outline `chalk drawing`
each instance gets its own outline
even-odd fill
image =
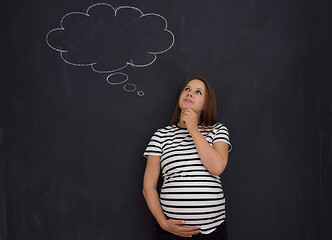
[[[144,92],[143,91],[139,91],[136,93],[140,96],[143,96],[144,94]]]
[[[112,85],[116,85],[124,83],[130,78],[127,77],[129,76],[125,74],[120,72],[115,72],[117,73],[113,73],[108,76],[106,80],[107,80],[108,83]],[[120,80],[115,80],[117,79],[113,76],[122,76],[122,80],[120,77]],[[111,78],[113,79],[110,79]]]
[[[124,90],[128,92],[132,92],[136,90],[136,85],[134,84],[129,83],[125,85],[124,86]]]
[[[127,83],[129,76],[123,72],[127,66],[139,68],[147,67],[154,63],[157,59],[157,55],[167,52],[174,45],[175,39],[174,35],[168,28],[167,20],[161,15],[154,13],[148,13],[144,14],[140,9],[130,6],[122,6],[115,8],[111,5],[107,3],[97,3],[88,7],[87,12],[71,12],[64,15],[60,21],[60,27],[52,29],[46,34],[46,42],[50,48],[60,53],[60,57],[66,63],[78,67],[84,67],[89,66],[95,73],[106,74],[110,73],[105,80],[111,85],[116,85],[125,84],[123,88],[127,92],[134,92],[138,87],[133,83]],[[138,96],[144,96],[144,91],[137,91]]]

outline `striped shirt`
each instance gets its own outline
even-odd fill
[[[164,213],[168,218],[173,219],[185,220],[187,226],[198,226],[201,233],[208,234],[215,230],[225,219],[225,200],[220,178],[211,174],[204,166],[201,161],[192,138],[187,129],[178,127],[174,124],[157,130],[153,135],[144,153],[145,158],[149,155],[161,156],[161,168],[163,179],[163,183],[160,194],[160,202]],[[199,130],[211,146],[218,141],[222,141],[229,144],[228,153],[233,148],[229,140],[229,135],[227,127],[220,123],[214,125],[203,129],[199,124]]]

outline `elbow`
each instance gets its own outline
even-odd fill
[[[145,199],[146,199],[146,198],[149,194],[151,191],[148,187],[143,187],[142,192],[143,195]]]
[[[145,199],[146,197],[146,190],[143,186],[142,193]]]
[[[217,168],[212,170],[211,169],[210,173],[215,176],[218,176],[222,174],[225,168]]]
[[[221,175],[224,171],[226,167],[227,163],[227,159],[226,161],[223,161],[212,169],[210,171],[211,174],[215,176],[217,176]]]

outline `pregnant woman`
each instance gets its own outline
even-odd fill
[[[156,240],[195,239],[205,240],[214,239],[222,240],[227,239],[225,208],[225,199],[219,175],[224,171],[228,160],[228,153],[232,148],[227,127],[217,121],[215,92],[209,82],[202,78],[191,78],[183,86],[172,118],[168,126],[158,129],[153,135],[144,153],[147,160],[143,183],[143,194],[150,210],[158,223],[156,234]],[[157,191],[157,184],[160,172],[162,172],[163,184],[159,195]]]

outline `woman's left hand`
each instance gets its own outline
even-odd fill
[[[181,111],[180,120],[181,121],[185,124],[187,129],[189,132],[194,129],[197,129],[197,123],[198,125],[197,119],[197,115],[193,110],[188,108]]]

